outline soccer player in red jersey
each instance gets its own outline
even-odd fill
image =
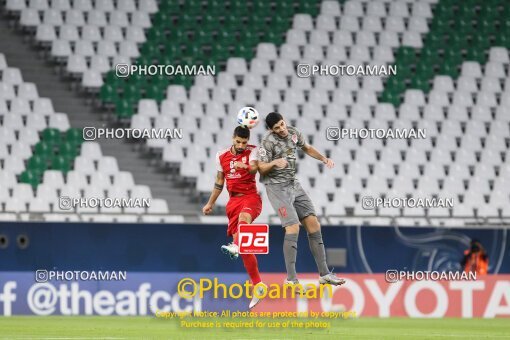
[[[202,210],[205,215],[210,214],[218,197],[222,192],[225,180],[230,198],[226,207],[226,212],[229,220],[227,236],[233,236],[233,242],[220,248],[224,253],[230,255],[231,259],[236,259],[241,255],[244,265],[253,285],[258,289],[258,296],[262,295],[267,286],[262,283],[255,254],[239,254],[238,239],[238,225],[252,223],[260,214],[262,207],[262,200],[257,190],[255,177],[258,170],[256,146],[248,144],[250,133],[249,129],[239,126],[234,129],[232,146],[217,153],[216,157],[217,173],[214,188],[207,203]],[[254,295],[248,308],[252,308],[261,300]]]

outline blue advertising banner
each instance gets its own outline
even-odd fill
[[[232,261],[219,251],[221,246],[231,241],[226,236],[226,227],[222,225],[182,224],[113,224],[71,223],[9,223],[1,222],[0,233],[9,240],[7,247],[0,249],[0,271],[35,271],[39,269],[74,270],[117,270],[133,272],[244,272],[242,261]],[[445,228],[350,226],[323,226],[322,232],[326,250],[345,249],[346,259],[345,267],[335,266],[335,272],[358,273],[384,273],[387,269],[410,270],[441,270],[456,271],[461,269],[460,262],[472,239],[478,239],[486,249],[489,259],[489,273],[494,274],[510,273],[510,236],[507,228]],[[269,226],[269,255],[258,255],[260,271],[265,272],[281,272],[285,270],[282,248],[284,235],[281,226]],[[298,272],[316,272],[316,265],[310,253],[306,232],[301,230],[298,243],[298,259],[296,264]],[[27,238],[26,247],[20,247],[16,241],[21,234]]]
[[[227,309],[233,311],[247,311],[249,302],[244,294],[237,298],[239,291],[233,291],[234,295],[229,295],[228,288],[237,282],[236,289],[248,279],[246,274],[226,274],[200,273],[125,273],[125,280],[119,275],[113,278],[111,274],[108,280],[89,280],[94,272],[83,272],[74,280],[65,280],[69,276],[65,272],[59,277],[55,276],[52,280],[32,272],[0,272],[0,316],[21,315],[114,315],[127,316],[134,315],[158,316],[168,312],[197,312],[204,311],[213,312]],[[217,291],[216,298],[213,290],[206,290],[201,298],[199,293],[191,297],[181,297],[178,293],[178,284],[188,282],[188,286],[180,288],[190,293],[202,283],[203,288],[208,288],[215,279],[227,287],[226,299],[221,286]],[[84,274],[88,275],[88,280],[81,280],[79,276],[84,279]]]

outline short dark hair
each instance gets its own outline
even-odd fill
[[[266,126],[268,129],[272,129],[275,124],[282,120],[283,120],[283,116],[280,113],[276,112],[272,112],[268,114],[265,119]]]
[[[241,126],[237,126],[234,131],[233,137],[234,135],[234,137],[238,136],[237,137],[249,139],[250,137],[250,130],[247,128]]]

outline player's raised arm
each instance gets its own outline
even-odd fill
[[[258,148],[256,148],[250,153],[249,162],[249,166],[248,170],[250,174],[254,174],[257,173],[258,169]]]
[[[323,163],[329,168],[333,168],[335,164],[333,160],[328,158],[320,153],[318,150],[311,145],[305,143],[302,149],[307,155],[319,160]]]
[[[260,161],[258,161],[258,170],[261,175],[265,175],[271,171],[274,167],[281,168],[285,168],[288,164],[287,160],[283,158],[279,158],[268,163]]]
[[[250,174],[255,174],[258,170],[258,161],[256,160],[252,160],[254,161],[250,161],[249,165],[249,169],[248,170]]]
[[[258,164],[257,165],[260,175],[265,175],[269,173],[274,167],[281,168],[285,168],[288,163],[286,159],[282,158],[277,159],[273,159],[273,154],[270,143],[264,143],[258,150],[257,155]]]
[[[215,183],[212,191],[208,201],[202,210],[205,215],[207,215],[211,213],[213,209],[215,203],[217,199],[221,193],[223,189],[225,178],[224,179],[224,174],[222,171],[218,171],[216,177]]]
[[[217,173],[215,183],[212,191],[208,201],[202,210],[205,215],[207,215],[211,213],[213,209],[215,203],[217,199],[221,193],[223,189],[225,180],[225,176],[223,170],[219,157],[219,152],[216,155],[216,165]]]
[[[296,133],[297,139],[296,146],[301,148],[307,155],[312,157],[320,161],[325,164],[329,169],[333,168],[335,164],[334,164],[333,160],[332,160],[321,154],[318,150],[308,143],[306,141],[302,133],[296,130],[297,134]]]

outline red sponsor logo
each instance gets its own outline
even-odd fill
[[[286,207],[280,207],[278,210],[279,213],[281,217],[287,217],[287,212]]]
[[[266,224],[240,224],[239,227],[239,254],[269,254],[269,226]]]
[[[257,307],[256,311],[286,311],[299,312],[312,311],[320,313],[330,312],[355,311],[357,316],[366,317],[385,317],[440,318],[444,317],[479,318],[485,318],[510,317],[510,275],[490,275],[478,276],[477,281],[458,281],[408,280],[389,283],[385,280],[385,274],[361,274],[339,273],[338,276],[346,279],[346,284],[336,287],[332,287],[332,296],[325,292],[323,297],[311,298],[301,297],[297,294],[295,299],[288,297],[284,299],[267,299]],[[264,282],[269,285],[274,283],[279,284],[285,280],[285,274],[265,273]],[[310,284],[319,287],[316,274],[300,274],[300,282],[303,286]]]

